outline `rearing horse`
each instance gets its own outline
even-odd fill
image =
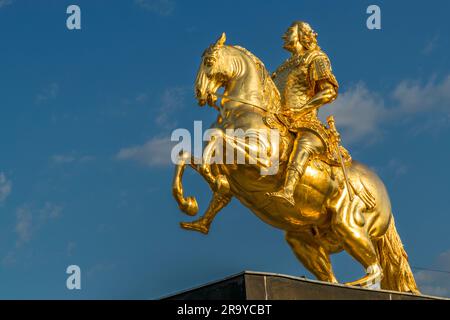
[[[225,144],[231,144],[248,158],[252,144],[245,139],[236,144],[236,138],[227,136],[226,129],[241,129],[246,132],[279,128],[280,138],[274,141],[269,134],[264,142],[271,154],[279,154],[279,170],[273,175],[262,175],[260,170],[265,160],[267,165],[271,160],[261,158],[252,164],[237,164],[211,163],[211,157],[217,156],[216,139],[212,138],[206,146],[201,163],[185,151],[181,153],[179,162],[176,166],[173,184],[173,194],[181,210],[192,217],[197,214],[198,206],[194,197],[184,197],[181,179],[187,163],[206,179],[213,191],[213,197],[204,215],[194,222],[180,223],[183,228],[207,234],[215,215],[235,197],[261,219],[272,226],[284,230],[286,239],[297,257],[306,268],[320,280],[337,283],[330,261],[330,254],[345,250],[366,269],[366,274],[362,278],[347,284],[365,287],[379,287],[397,291],[419,293],[408,262],[408,258],[394,224],[389,197],[384,184],[374,172],[355,160],[346,169],[354,197],[350,197],[340,167],[330,165],[318,159],[311,160],[295,191],[295,207],[286,206],[282,200],[268,197],[265,193],[277,190],[282,184],[289,152],[292,148],[294,137],[280,122],[269,123],[267,115],[278,112],[280,104],[280,96],[263,63],[243,47],[225,45],[225,33],[203,53],[195,85],[195,93],[200,105],[208,104],[219,109],[221,113],[213,127],[220,132]],[[220,109],[216,106],[217,96],[222,96]],[[216,92],[220,87],[224,87],[223,95]]]

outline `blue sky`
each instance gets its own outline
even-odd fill
[[[282,1],[225,1],[130,0],[126,1],[0,0],[0,218],[0,298],[60,298],[64,299],[95,298],[154,298],[245,270],[265,271],[312,277],[296,260],[280,232],[263,223],[235,200],[218,215],[209,236],[182,231],[177,224],[190,219],[180,213],[171,195],[172,166],[170,162],[168,141],[173,128],[193,129],[193,120],[203,120],[206,127],[217,116],[212,109],[197,107],[192,88],[201,52],[225,30],[229,43],[242,45],[262,59],[269,70],[274,70],[288,55],[281,48],[281,35],[293,20],[307,20],[319,34],[319,44],[329,55],[340,86],[340,98],[323,111],[334,113],[344,141],[355,158],[374,168],[383,179],[390,193],[397,226],[413,266],[450,271],[449,209],[450,205],[450,116],[449,1]],[[423,292],[450,297],[450,274],[415,270],[416,278]],[[362,275],[363,270],[344,253],[333,257],[334,267],[340,281],[350,281]],[[198,197],[201,212],[209,202],[210,190],[198,176],[188,170],[184,187],[188,193]],[[66,28],[66,7],[78,3],[82,13],[82,30],[70,31]],[[72,264],[80,265],[82,275],[82,289],[69,291],[66,287],[66,267]],[[382,30],[366,29],[366,7],[374,3],[381,7]]]

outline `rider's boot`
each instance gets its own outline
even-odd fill
[[[290,162],[288,165],[283,188],[279,191],[267,193],[270,197],[278,197],[283,199],[292,206],[295,206],[294,193],[296,187],[308,164],[311,155],[308,151],[298,147],[294,155],[290,160]]]

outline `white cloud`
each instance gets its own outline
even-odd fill
[[[440,82],[433,79],[422,85],[419,81],[405,80],[400,82],[393,92],[391,97],[395,100],[397,109],[396,111],[399,115],[415,113],[427,111],[445,111],[448,113],[450,109],[450,75],[448,75]]]
[[[177,124],[177,115],[176,113],[180,111],[184,105],[185,97],[187,89],[183,87],[175,87],[173,88],[169,88],[164,91],[161,97],[160,102],[161,104],[157,112],[157,116],[155,120],[155,123],[162,128],[167,129],[174,128]]]
[[[122,160],[133,160],[145,165],[152,167],[156,167],[163,166],[167,165],[171,163],[171,151],[174,144],[170,139],[170,137],[154,137],[142,145],[138,145],[126,148],[121,149],[116,156],[117,159]]]
[[[171,150],[175,143],[170,140],[170,134],[167,134],[167,137],[163,136],[154,137],[152,138],[142,145],[136,145],[124,148],[123,148],[117,153],[116,158],[120,160],[133,160],[144,165],[152,167],[159,167],[171,164]],[[183,87],[174,87],[164,90],[160,98],[160,105],[156,113],[155,124],[164,131],[166,132],[176,127],[179,116],[179,111],[183,108],[187,88]],[[147,96],[142,96],[142,98],[147,99]]]
[[[12,4],[13,1],[11,0],[0,0],[0,9],[9,5]]]
[[[431,111],[437,117],[421,122],[420,129],[417,125],[411,128],[412,132],[420,130],[436,130],[436,126],[442,127],[450,125],[450,74],[440,81],[432,80],[424,84],[416,81],[402,80],[391,92],[384,96],[376,92],[370,91],[363,82],[350,86],[348,90],[340,93],[336,101],[320,110],[320,117],[324,122],[327,115],[334,114],[339,132],[341,132],[344,145],[350,145],[363,139],[367,144],[382,138],[384,126],[404,118]],[[168,138],[153,138],[143,145],[133,146],[121,149],[117,155],[117,159],[133,159],[141,163],[151,166],[160,166],[170,162],[170,152],[172,145]],[[165,89],[161,97],[161,105],[156,114],[155,124],[166,130],[175,127],[179,112],[183,106],[187,89],[182,87]],[[398,175],[403,174],[407,169],[404,165],[392,162],[388,166]]]
[[[78,162],[76,163],[83,163],[95,160],[95,157],[90,155],[84,155],[80,156],[73,154],[55,154],[50,157],[50,161],[54,164],[60,165],[72,163]]]
[[[134,101],[138,103],[144,103],[148,101],[148,94],[146,93],[139,93],[139,94],[135,96]]]
[[[76,250],[77,244],[75,242],[71,241],[67,244],[67,255],[68,257],[72,257],[74,254],[75,248]]]
[[[135,0],[135,4],[144,9],[156,14],[163,16],[167,16],[171,15],[175,8],[175,2],[171,0]]]
[[[404,118],[426,113],[436,116],[423,122],[421,128],[411,128],[416,131],[435,130],[437,126],[441,127],[450,125],[450,74],[439,81],[433,79],[425,83],[409,80],[403,80],[388,94],[384,97],[377,93],[370,91],[364,83],[358,83],[339,95],[336,101],[329,105],[325,105],[320,113],[323,122],[328,114],[334,114],[338,129],[342,134],[344,143],[350,143],[360,140],[370,141],[381,137],[383,125],[398,121]]]
[[[450,272],[450,249],[440,254],[436,261],[435,265],[432,269],[439,270],[445,272],[440,272],[424,270],[420,270],[414,274],[415,278],[422,293],[431,295],[442,296],[450,297],[450,274],[447,272]]]
[[[47,101],[56,99],[57,96],[59,91],[59,85],[56,83],[51,83],[46,87],[37,95],[35,99],[36,103],[40,104],[41,103],[47,102]]]
[[[51,202],[46,201],[42,208],[38,210],[39,216],[41,222],[45,222],[50,219],[54,219],[60,217],[63,208],[61,205],[57,205]]]
[[[364,83],[359,83],[345,92],[339,94],[337,100],[330,105],[325,105],[320,113],[323,121],[325,121],[326,117],[331,114],[335,115],[336,124],[339,131],[342,131],[343,141],[349,143],[366,138],[374,139],[379,137],[379,126],[385,116],[386,112],[383,99],[379,95],[368,90]]]
[[[428,40],[426,44],[422,50],[422,54],[427,55],[431,54],[436,49],[439,38],[439,35],[435,35],[434,37],[429,40]]]
[[[408,166],[404,163],[401,161],[397,159],[391,159],[388,163],[387,168],[390,173],[395,177],[400,177],[398,176],[405,175],[408,171]]]
[[[441,135],[442,131],[450,127],[450,113],[446,115],[441,113],[436,112],[421,120],[421,124],[413,127],[410,131],[413,136],[420,135],[424,133],[430,134],[437,137]]]
[[[82,162],[83,163],[92,161],[96,159],[96,157],[91,155],[84,155],[80,157],[79,158],[79,162]]]
[[[55,204],[51,202],[47,202],[40,208],[35,208],[26,204],[20,207],[16,211],[16,220],[15,231],[17,235],[17,240],[16,244],[18,248],[19,247],[24,244],[30,241],[35,233],[39,230],[50,220],[60,217],[63,207]]]
[[[52,162],[56,164],[61,164],[70,163],[75,161],[75,157],[71,155],[67,155],[59,154],[57,155],[53,155],[51,158]]]
[[[423,285],[419,287],[421,288],[420,289],[423,294],[425,294],[440,297],[444,297],[449,296],[449,288],[447,287],[442,287],[438,285],[436,286],[431,286]]]
[[[2,258],[1,263],[2,265],[6,267],[10,267],[14,265],[16,262],[16,260],[15,253],[12,251],[7,254],[7,255]]]
[[[12,184],[10,180],[8,180],[3,172],[0,172],[0,203],[4,202],[9,195],[10,195],[12,188]]]
[[[19,246],[24,243],[28,242],[31,238],[32,234],[32,229],[33,217],[31,213],[29,208],[25,207],[21,207],[17,209],[16,214],[16,223],[15,230],[18,236],[17,245]]]
[[[122,101],[122,104],[128,108],[128,107],[138,105],[147,105],[149,101],[149,94],[146,92],[141,92],[139,93],[132,95],[134,96],[124,98]],[[125,114],[125,111],[120,111],[120,113]]]
[[[109,272],[114,271],[115,268],[116,270],[116,265],[115,263],[111,263],[107,262],[109,263],[99,263],[94,265],[88,269],[86,273],[87,277],[92,278],[97,275],[99,274],[103,274]]]

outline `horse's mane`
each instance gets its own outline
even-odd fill
[[[245,48],[237,45],[231,47],[233,47],[244,53],[248,57],[253,61],[257,68],[259,74],[263,89],[264,103],[270,111],[275,112],[279,110],[280,106],[280,94],[277,88],[265,66],[263,62],[251,52]]]

